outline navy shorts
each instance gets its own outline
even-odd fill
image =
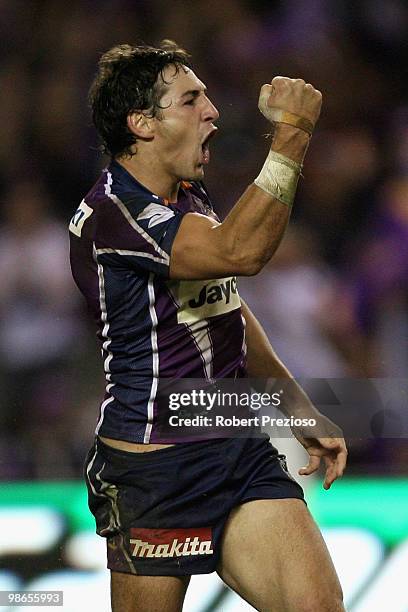
[[[240,504],[256,499],[304,498],[302,489],[288,473],[284,455],[280,455],[266,437],[215,440],[182,444],[144,453],[133,453],[114,449],[98,440],[87,456],[85,470],[90,510],[95,516],[97,534],[107,538],[108,568],[115,571],[143,575],[188,575],[214,572],[218,564],[223,530],[231,510]]]

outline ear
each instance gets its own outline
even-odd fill
[[[149,140],[153,138],[154,134],[154,119],[148,117],[141,112],[134,112],[129,114],[127,118],[127,125],[130,131],[134,134],[139,138]]]

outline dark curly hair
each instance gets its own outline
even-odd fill
[[[143,45],[133,46],[126,44],[116,46],[103,54],[98,64],[99,69],[89,91],[89,101],[91,106],[93,122],[102,141],[102,150],[113,157],[124,155],[132,155],[131,147],[137,140],[136,136],[127,128],[127,118],[130,113],[143,110],[147,116],[160,118],[161,107],[160,100],[167,88],[163,76],[164,69],[170,65],[174,65],[176,75],[181,66],[191,67],[189,54],[173,41],[163,40],[158,48]]]

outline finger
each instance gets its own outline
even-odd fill
[[[329,441],[330,439],[322,439],[321,443],[323,446],[323,441],[327,441],[326,445],[330,450],[329,454],[326,454],[325,457],[326,462],[329,461],[334,465],[339,476],[343,474],[347,461],[347,454],[348,454],[344,439],[332,439],[333,441],[331,444]]]
[[[316,472],[319,467],[320,463],[320,457],[314,455],[309,457],[309,461],[307,466],[303,467],[298,470],[298,474],[301,475],[309,475],[315,472]]]
[[[268,102],[272,93],[274,89],[273,85],[271,84],[264,84],[261,88],[260,94],[259,97],[258,106],[259,110],[265,115],[267,105],[268,107]]]
[[[326,472],[323,486],[326,490],[330,489],[330,488],[333,483],[338,477],[337,472],[335,467],[331,465],[327,468]]]
[[[273,78],[271,82],[272,85],[280,86],[284,86],[288,84],[288,82],[292,79],[290,79],[287,77],[282,76],[278,75]]]
[[[337,467],[337,471],[340,478],[343,474],[347,463],[347,450],[345,447],[337,454],[336,461]]]
[[[323,487],[327,490],[329,489],[335,480],[342,477],[343,473],[343,469],[341,467],[338,463],[337,458],[333,458],[332,456],[325,456],[324,458],[326,466],[326,471],[324,483]]]

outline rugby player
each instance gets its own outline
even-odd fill
[[[98,324],[107,384],[96,429],[95,444],[87,456],[86,473],[90,507],[95,516],[98,534],[107,538],[108,566],[111,571],[111,595],[113,612],[181,611],[190,575],[217,571],[222,580],[258,610],[284,612],[336,612],[344,610],[340,585],[325,544],[304,502],[302,489],[289,474],[279,453],[266,438],[225,438],[173,443],[158,428],[156,395],[159,378],[200,378],[210,381],[226,377],[290,378],[290,374],[277,357],[257,320],[239,297],[235,277],[256,275],[275,253],[287,225],[301,167],[321,106],[321,93],[301,79],[277,77],[260,89],[259,109],[274,127],[270,150],[261,172],[220,224],[202,181],[206,164],[210,161],[209,142],[216,132],[217,110],[209,98],[204,83],[194,74],[187,53],[169,40],[156,47],[120,45],[103,54],[90,93],[94,124],[112,161],[74,214],[70,225],[72,273]],[[294,433],[310,454],[309,464],[298,472],[309,475],[318,469],[322,457],[326,465],[325,489],[344,473],[346,450],[342,436],[333,436],[333,423],[326,421],[327,435],[316,437]],[[317,412],[297,385],[292,393],[291,414],[312,415]],[[209,299],[209,286],[217,288],[220,299]]]

